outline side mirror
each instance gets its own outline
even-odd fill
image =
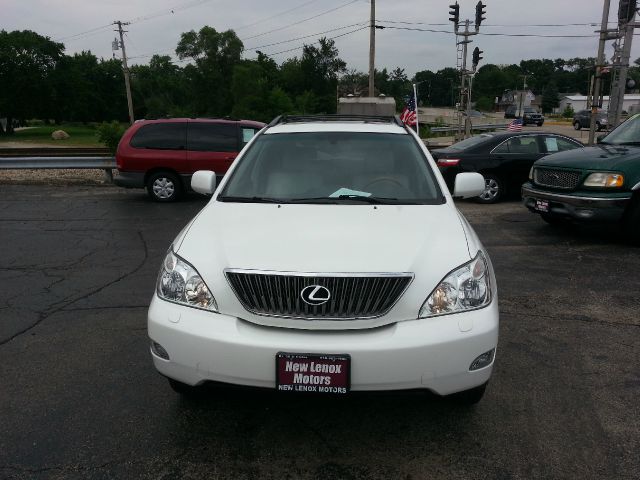
[[[602,142],[602,141],[606,135],[598,135],[596,139],[596,143],[598,143],[598,144]]]
[[[485,182],[484,178],[480,173],[470,172],[463,173],[456,174],[453,197],[456,198],[470,198],[479,196],[485,189]]]
[[[206,195],[210,195],[214,193],[216,186],[216,176],[215,172],[207,170],[201,170],[194,173],[191,179],[191,187],[195,192]]]

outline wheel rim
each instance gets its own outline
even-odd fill
[[[577,121],[574,125],[574,129],[576,130],[580,130],[581,127],[579,123]]]
[[[486,201],[494,200],[498,197],[499,193],[499,184],[495,179],[491,178],[485,178],[485,189],[480,196],[480,198]]]
[[[152,189],[154,194],[157,198],[164,199],[171,198],[174,194],[175,190],[175,186],[172,180],[168,178],[164,177],[160,177],[155,179],[152,185]]]

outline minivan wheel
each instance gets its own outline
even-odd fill
[[[577,122],[574,122],[574,128],[575,130],[579,130],[581,129],[581,125],[579,121],[575,121]]]
[[[602,124],[601,126],[600,122],[596,122],[596,128],[599,133],[602,129]]]
[[[489,204],[498,202],[502,197],[504,193],[505,188],[503,183],[501,179],[497,176],[493,174],[483,174],[485,181],[485,189],[477,198],[477,202]]]
[[[176,175],[168,172],[157,172],[150,176],[147,181],[147,192],[152,199],[159,202],[172,202],[180,198],[182,192],[180,180]]]
[[[477,404],[483,397],[487,387],[487,383],[474,388],[453,394],[448,397],[455,403],[459,405],[467,406],[471,406]]]

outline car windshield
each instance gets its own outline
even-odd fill
[[[492,138],[492,135],[486,134],[482,134],[480,135],[474,136],[456,143],[447,148],[446,150],[451,151],[461,151],[478,145]]]
[[[615,145],[640,145],[640,114],[636,114],[620,125],[602,139],[599,143]]]
[[[355,132],[306,132],[294,133],[265,134],[258,137],[243,157],[217,200],[225,202],[277,203],[379,203],[402,204],[439,204],[445,201],[427,160],[413,138],[406,134],[390,134]]]

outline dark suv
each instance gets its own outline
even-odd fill
[[[573,121],[573,125],[576,131],[582,128],[590,128],[591,114],[591,110],[581,110],[574,114]],[[603,128],[607,128],[608,124],[607,112],[603,111],[598,111],[596,118],[596,127],[598,131],[602,130]]]
[[[535,124],[538,126],[542,126],[544,122],[544,117],[541,113],[537,112],[535,108],[531,107],[523,107],[523,124],[526,125],[531,124]]]
[[[157,201],[168,202],[177,200],[188,187],[193,173],[198,170],[213,170],[220,179],[224,175],[239,152],[257,132],[264,127],[263,123],[245,120],[186,118],[150,120],[138,121],[126,131],[118,146],[116,158],[118,172],[114,180],[114,184],[128,188],[146,188],[151,198]]]
[[[524,204],[530,211],[540,214],[545,221],[553,225],[566,223],[570,221],[620,223],[631,239],[640,244],[640,113],[631,117],[606,136],[600,139],[597,146],[561,152],[547,156],[535,162],[530,173],[530,181],[522,186],[522,195]]]

